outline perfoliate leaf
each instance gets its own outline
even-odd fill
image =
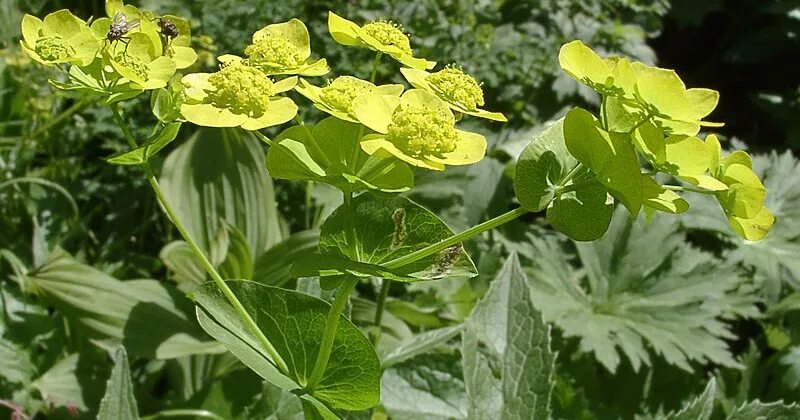
[[[564,119],[555,122],[536,137],[531,142],[523,151],[518,160],[515,172],[514,185],[516,195],[521,205],[531,211],[540,211],[547,207],[554,198],[556,187],[563,186],[564,180],[571,170],[577,166],[579,162],[567,150],[564,139]]]
[[[545,325],[533,302],[528,280],[520,267],[516,254],[511,255],[494,281],[486,296],[476,305],[467,321],[463,336],[462,349],[465,384],[469,398],[469,418],[538,419],[548,419],[550,414],[550,397],[553,385],[554,356],[550,349],[549,327]]]
[[[127,355],[123,347],[121,347],[116,351],[114,367],[106,385],[105,395],[101,401],[97,418],[99,420],[136,420],[139,418],[136,400],[134,395]]]
[[[330,305],[324,301],[301,293],[247,281],[228,281],[229,286],[287,366],[287,371],[282,371],[276,367],[277,362],[271,359],[261,343],[243,322],[215,284],[208,283],[195,290],[194,298],[198,305],[197,315],[202,327],[243,362],[267,381],[286,390],[298,392],[305,387],[314,367]],[[340,320],[328,366],[320,383],[309,392],[300,392],[323,402],[333,408],[352,410],[367,409],[377,404],[379,398],[380,362],[368,339],[343,315]]]
[[[477,274],[474,264],[461,245],[456,245],[441,252],[396,269],[387,269],[383,264],[453,235],[452,231],[434,214],[407,198],[379,193],[363,193],[352,200],[350,204],[343,204],[323,223],[319,241],[319,256],[293,264],[293,274],[300,276],[333,276],[348,273],[361,277],[376,276],[401,281],[431,280],[451,276],[473,276]]]
[[[608,194],[608,190],[596,180],[591,180],[571,191],[558,195],[547,208],[546,217],[553,227],[560,232],[577,241],[590,241],[598,239],[606,232],[613,216],[614,205]],[[582,182],[581,178],[574,182]]]
[[[642,204],[642,178],[639,162],[629,136],[625,134],[607,132],[600,127],[598,122],[590,112],[577,108],[570,111],[567,115],[564,122],[564,136],[567,148],[572,155],[596,174],[599,181],[618,199],[623,203],[634,216],[638,214]]]

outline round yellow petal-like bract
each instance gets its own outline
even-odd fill
[[[441,158],[433,156],[428,157],[431,161],[447,165],[466,165],[478,162],[485,157],[487,143],[485,137],[479,134],[458,130],[456,130],[459,140],[456,144],[456,149],[451,152],[444,154]]]
[[[392,115],[395,109],[400,105],[401,99],[397,97],[376,94],[374,93],[360,96],[354,100],[353,107],[356,118],[363,124],[372,130],[384,134],[388,133],[388,127],[391,122]]]
[[[235,114],[226,109],[217,108],[210,104],[201,103],[197,104],[184,103],[181,107],[181,113],[187,121],[191,122],[197,125],[209,127],[238,127],[245,123],[248,119],[247,115],[239,114]]]
[[[386,139],[383,135],[378,134],[374,134],[363,137],[360,143],[362,148],[367,154],[374,155],[379,154],[381,150],[387,152],[401,160],[412,165],[426,169],[442,171],[446,165],[423,158],[417,158],[407,155]]]
[[[284,97],[270,100],[270,104],[266,112],[260,118],[247,118],[245,122],[241,124],[242,129],[253,131],[262,129],[268,127],[282,124],[291,120],[296,116],[298,109],[296,105],[291,99]]]

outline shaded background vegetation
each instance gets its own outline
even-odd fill
[[[238,53],[250,35],[265,24],[299,17],[310,27],[314,53],[327,58],[336,74],[368,75],[371,57],[368,51],[337,46],[327,34],[326,15],[329,9],[355,20],[389,18],[403,24],[419,54],[443,63],[457,63],[483,83],[488,108],[506,113],[510,124],[474,123],[492,143],[489,159],[472,168],[433,175],[420,173],[413,197],[441,215],[456,231],[513,206],[509,175],[517,155],[546,122],[559,117],[573,105],[596,106],[598,98],[559,71],[556,52],[564,42],[579,38],[603,54],[620,54],[676,70],[689,85],[719,89],[722,103],[709,119],[727,123],[720,133],[762,155],[756,160],[780,219],[770,240],[757,250],[715,229],[703,219],[704,203],[697,203],[698,213],[665,230],[652,241],[674,241],[676,247],[657,250],[665,256],[639,255],[633,246],[617,251],[603,274],[613,279],[629,276],[640,282],[616,292],[645,296],[655,281],[669,282],[683,275],[676,267],[706,264],[709,272],[696,271],[697,278],[736,277],[732,284],[711,283],[702,293],[721,298],[694,321],[725,320],[731,333],[713,335],[728,344],[724,356],[686,357],[691,341],[674,338],[686,364],[682,369],[649,339],[630,341],[652,356],[642,369],[625,360],[613,368],[587,342],[588,331],[573,331],[556,312],[543,314],[553,323],[559,370],[554,405],[561,418],[654,416],[674,408],[705,386],[705,378],[714,374],[722,391],[719,404],[727,410],[749,398],[797,400],[800,372],[800,329],[797,324],[798,253],[800,189],[800,170],[790,151],[800,149],[800,72],[791,64],[800,54],[800,1],[784,0],[645,1],[641,0],[420,0],[415,2],[294,0],[140,0],[141,7],[187,17],[194,25],[195,45],[201,53],[196,69],[213,70],[215,55]],[[0,248],[17,257],[25,267],[38,267],[57,246],[84,263],[120,279],[150,278],[165,279],[172,275],[159,252],[176,237],[137,171],[105,164],[101,159],[126,148],[108,110],[53,91],[46,81],[54,72],[31,64],[16,48],[22,13],[42,14],[68,7],[81,17],[104,15],[102,1],[0,0],[0,186]],[[476,279],[392,288],[395,321],[414,332],[463,320],[508,252],[517,251],[537,282],[559,276],[539,262],[545,255],[571,270],[581,270],[587,251],[549,232],[534,214],[520,223],[469,244],[483,274]],[[315,227],[339,199],[323,188],[315,188],[307,200],[304,183],[275,182],[275,193],[285,234]],[[149,410],[190,403],[212,405],[210,384],[202,392],[176,391],[174,373],[183,362],[174,362],[160,374],[146,374],[153,364],[144,359],[135,361],[141,393],[155,396],[140,399]],[[138,135],[145,135],[153,120],[145,97],[127,109]],[[9,281],[15,266],[7,256],[0,270],[4,296],[27,296]],[[50,345],[32,359],[37,369],[46,370],[62,351]],[[99,352],[78,338],[49,338],[76,352]],[[621,273],[617,263],[628,264],[633,259],[650,261],[652,271]],[[591,297],[588,312],[599,313],[612,299],[580,287]],[[0,399],[15,400],[16,384],[6,376],[0,379]],[[448,369],[451,353],[435,355],[429,373]],[[678,300],[670,310],[692,314],[697,302]],[[381,81],[399,81],[398,72],[387,64],[378,76]],[[705,250],[701,257],[687,257],[679,249],[690,244]],[[394,376],[426,377],[409,366],[401,366]],[[370,300],[376,292],[370,283],[359,286],[360,297]],[[0,328],[9,341],[25,343],[17,330]],[[239,369],[243,382],[224,376],[225,384],[258,382]],[[620,226],[619,242],[641,240]],[[81,110],[62,120],[54,119],[72,106]],[[306,203],[319,216],[308,222]],[[190,138],[193,128],[184,126],[180,138]],[[311,110],[305,117],[309,122],[321,116]],[[617,346],[626,339],[609,332]],[[48,184],[29,184],[29,179],[46,180]],[[679,321],[663,318],[672,328]],[[428,392],[446,401],[444,393]]]

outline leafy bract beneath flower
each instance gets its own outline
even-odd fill
[[[674,71],[650,66],[618,57],[602,58],[580,41],[576,40],[563,45],[559,54],[559,61],[563,70],[572,77],[603,95],[621,101],[619,109],[631,114],[639,114],[652,117],[654,122],[665,134],[695,136],[702,126],[718,127],[723,124],[701,121],[712,112],[718,103],[719,92],[709,89],[687,89],[684,83]]]
[[[405,66],[421,70],[433,68],[437,63],[414,57],[409,38],[398,25],[387,21],[376,21],[360,26],[329,11],[328,24],[329,31],[336,42],[350,46],[361,46],[390,56]]]
[[[292,19],[286,22],[268,25],[255,33],[252,40],[252,44],[245,48],[248,64],[261,70],[268,75],[287,74],[296,74],[304,76],[318,76],[326,74],[330,70],[325,59],[321,59],[313,62],[308,60],[311,55],[309,33],[304,23],[297,19]]]
[[[31,15],[24,15],[21,26],[23,38],[20,42],[21,48],[33,59],[42,64],[48,65],[68,63],[84,66],[89,65],[95,58],[101,46],[101,41],[83,20],[79,19],[67,10],[60,10],[46,16],[43,21]]]
[[[752,159],[745,151],[736,151],[723,158],[721,154],[721,147],[716,135],[709,135],[706,140],[714,152],[711,170],[713,176],[727,186],[727,190],[715,192],[717,199],[724,211],[731,227],[736,233],[745,239],[755,241],[763,239],[768,233],[775,221],[774,217],[764,204],[766,196],[766,190],[761,181],[752,169]]]
[[[370,82],[350,76],[339,76],[326,86],[321,88],[310,84],[304,80],[300,80],[297,91],[313,102],[315,107],[342,120],[358,123],[354,111],[353,104],[355,99],[365,94],[373,93],[399,97],[403,91],[403,85],[390,85],[376,86]]]
[[[464,165],[477,162],[485,156],[486,142],[484,136],[455,129],[455,118],[447,104],[429,92],[418,89],[413,89],[406,92],[399,98],[375,93],[363,95],[354,100],[354,112],[359,121],[377,133],[365,136],[361,141],[361,148],[369,154],[391,154],[406,162],[419,167],[436,170],[443,170],[446,165]]]
[[[292,77],[274,82],[260,70],[247,65],[242,59],[232,60],[228,61],[216,74],[197,73],[184,76],[182,82],[186,90],[186,99],[180,108],[185,119],[197,125],[213,127],[241,127],[247,130],[256,130],[284,123],[295,117],[298,108],[290,98],[272,96],[292,89],[297,82],[297,77]]]
[[[421,70],[406,68],[400,69],[403,75],[410,84],[416,88],[425,90],[437,96],[449,105],[451,109],[457,112],[496,121],[507,122],[506,116],[497,112],[491,112],[478,108],[484,105],[484,98],[481,86],[475,79],[455,66],[448,66],[439,72],[431,73]]]

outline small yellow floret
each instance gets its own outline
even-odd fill
[[[141,80],[147,80],[148,76],[148,68],[146,63],[140,58],[136,56],[129,55],[122,53],[114,57],[114,60],[121,65],[135,73]]]
[[[273,83],[261,70],[238,63],[234,63],[224,67],[209,77],[208,81],[216,89],[207,92],[210,101],[215,107],[227,109],[236,114],[243,114],[257,118],[262,116],[267,110],[269,103],[269,99],[273,92]]]
[[[454,151],[458,140],[458,136],[454,126],[455,120],[452,114],[433,108],[411,105],[402,105],[394,111],[391,122],[388,128],[387,139],[400,149],[414,157],[429,156],[437,156]]]
[[[276,70],[284,68],[292,68],[297,67],[303,64],[306,58],[300,50],[285,37],[278,34],[268,34],[257,42],[246,47],[245,53],[248,57],[248,64],[268,70]]]
[[[44,60],[50,62],[62,62],[67,60],[75,54],[75,48],[63,39],[57,36],[50,36],[38,39],[35,44],[34,51]]]
[[[327,86],[323,88],[320,96],[328,105],[335,109],[344,111],[349,114],[353,114],[353,103],[354,99],[364,94],[370,93],[375,88],[372,84],[366,81],[350,76],[340,76],[335,79]]]
[[[384,45],[390,46],[394,46],[400,49],[403,53],[411,55],[412,51],[409,37],[405,34],[400,26],[392,22],[386,21],[377,21],[365,24],[362,28],[366,33],[374,38]]]
[[[480,85],[474,78],[469,75],[464,73],[461,69],[451,65],[440,71],[427,76],[426,81],[430,83],[446,100],[462,107],[467,110],[472,111],[484,105],[484,99],[483,92]]]

